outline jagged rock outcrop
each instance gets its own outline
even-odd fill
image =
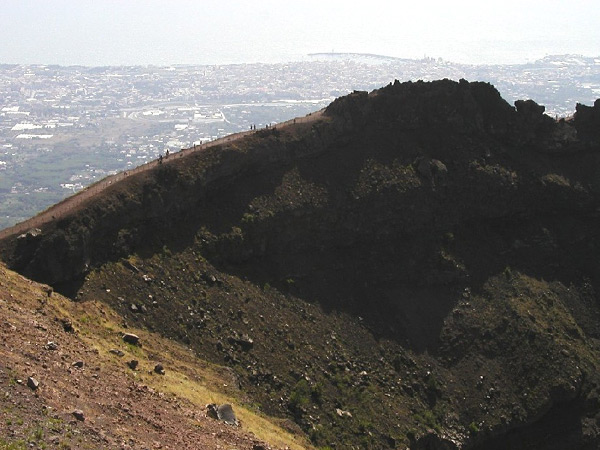
[[[597,99],[592,107],[577,103],[574,118],[574,125],[580,135],[586,138],[596,139],[596,143],[600,132],[600,99]]]

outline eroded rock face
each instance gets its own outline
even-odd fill
[[[207,213],[212,207],[214,194],[236,183],[243,185],[247,173],[264,174],[267,181],[273,168],[310,160],[319,156],[341,160],[354,161],[357,155],[350,157],[336,150],[345,144],[349,148],[361,141],[365,157],[371,152],[373,157],[396,158],[400,161],[422,157],[448,164],[476,158],[476,154],[460,154],[461,141],[470,142],[477,139],[482,158],[508,147],[550,148],[554,151],[564,151],[577,140],[572,128],[586,135],[596,129],[598,105],[590,109],[579,104],[574,127],[569,124],[557,124],[543,113],[544,108],[531,100],[517,102],[517,110],[508,105],[490,84],[443,80],[430,83],[395,83],[371,93],[356,92],[333,102],[325,111],[328,120],[316,123],[298,139],[285,139],[285,135],[267,135],[256,145],[249,139],[245,144],[253,151],[240,153],[226,147],[205,155],[196,155],[181,163],[188,167],[161,166],[132,186],[123,182],[72,216],[59,218],[42,232],[32,232],[19,239],[9,238],[0,243],[4,260],[13,268],[35,279],[57,286],[72,295],[70,286],[79,283],[90,269],[138,251],[161,248],[173,240],[192,239],[197,230],[206,225]],[[333,190],[341,193],[350,186],[332,186]],[[132,196],[127,193],[132,189],[137,193]]]

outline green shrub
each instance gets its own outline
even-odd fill
[[[476,434],[479,432],[479,428],[477,424],[475,422],[471,422],[468,426],[468,429],[471,434]]]
[[[307,406],[310,401],[311,391],[310,387],[308,383],[305,379],[301,379],[295,385],[290,396],[289,405],[291,410],[297,411],[301,408]]]

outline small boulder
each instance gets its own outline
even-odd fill
[[[118,349],[110,349],[109,352],[119,357],[121,357],[125,355],[126,354],[122,351]]]
[[[53,351],[58,349],[58,344],[52,341],[48,341],[44,348],[47,350],[49,350]]]
[[[137,360],[132,360],[128,362],[127,363],[128,367],[133,370],[135,370],[137,367],[139,363]]]
[[[135,345],[141,346],[138,336],[132,333],[125,333],[122,337],[123,341],[130,344]]]
[[[154,368],[154,372],[159,374],[164,375],[165,373],[165,371],[163,365],[159,363],[160,364],[156,364]]]
[[[352,414],[348,411],[343,410],[339,408],[336,408],[336,414],[340,417],[347,417],[351,418],[352,416]]]
[[[436,159],[432,159],[430,164],[432,173],[435,176],[445,176],[448,172],[447,166],[441,161]]]
[[[34,391],[38,389],[39,385],[39,381],[33,377],[28,377],[27,384],[28,387]]]
[[[206,411],[206,416],[213,419],[218,420],[218,407],[217,405],[213,403],[214,404],[207,404],[206,407],[207,413]]]
[[[64,319],[60,319],[61,325],[62,323],[63,329],[66,333],[67,332],[71,333],[75,331],[73,326],[71,320],[67,318],[62,318]]]
[[[236,333],[227,340],[232,344],[234,343],[240,346],[242,350],[247,351],[251,350],[253,348],[254,342],[250,336],[246,334],[240,334]]]
[[[448,173],[447,166],[442,161],[423,156],[419,156],[413,163],[413,166],[419,175],[429,181],[434,185],[439,184],[444,184]]]
[[[217,278],[213,275],[208,273],[205,273],[201,275],[201,277],[207,284],[211,286],[218,282]]]
[[[84,362],[82,361],[76,361],[72,363],[72,366],[78,368],[83,368],[84,366]]]
[[[72,415],[74,416],[76,420],[80,421],[84,421],[85,420],[85,416],[83,411],[79,409],[75,409],[77,410],[72,411]]]
[[[232,407],[230,404],[222,404],[217,409],[218,419],[221,420],[227,424],[237,426],[239,424]]]

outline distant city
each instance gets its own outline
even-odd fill
[[[310,61],[280,64],[253,64],[167,67],[143,66],[98,67],[30,65],[0,65],[0,229],[10,226],[31,216],[107,175],[143,164],[168,151],[172,152],[237,132],[281,122],[325,107],[335,98],[356,90],[373,90],[394,81],[429,80],[444,78],[486,81],[494,84],[509,104],[518,99],[532,99],[546,107],[546,113],[553,117],[563,117],[573,114],[577,102],[591,104],[600,96],[600,59],[569,55],[547,57],[534,63],[519,65],[461,65],[437,59],[408,60],[364,54],[325,53],[310,55]]]

